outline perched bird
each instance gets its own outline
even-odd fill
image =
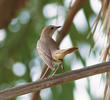
[[[62,64],[62,60],[64,57],[66,55],[72,52],[77,50],[79,48],[77,47],[76,46],[71,48],[67,49],[60,50],[55,40],[52,39],[52,36],[57,29],[61,27],[62,26],[58,26],[51,25],[44,27],[41,33],[41,36],[37,43],[37,50],[40,56],[48,67],[47,68],[43,76],[41,77],[44,78],[46,73],[47,73],[49,69],[54,70],[55,70],[54,75],[59,68]],[[58,64],[58,68],[57,66],[56,70],[54,64]]]

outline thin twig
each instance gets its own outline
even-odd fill
[[[7,89],[0,92],[0,100],[4,100],[12,98],[18,96],[29,93],[41,90],[42,89],[54,86],[59,84],[63,84],[71,81],[80,79],[86,77],[102,73],[107,72],[109,72],[110,70],[110,62],[105,62],[107,63],[103,63],[94,65],[84,68],[68,72],[67,72],[53,76],[54,77],[47,78],[34,82],[28,83],[24,85],[19,86]]]

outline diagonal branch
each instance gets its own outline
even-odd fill
[[[71,81],[80,79],[86,77],[102,73],[107,72],[109,72],[110,70],[110,62],[107,62],[103,63],[94,65],[84,68],[76,70],[70,71],[71,72],[66,72],[62,74],[59,74],[49,78],[45,78],[45,79],[34,82],[28,83],[24,85],[19,86],[7,89],[0,92],[0,100],[10,99],[11,98],[25,94],[32,92],[38,91],[42,89],[54,86],[59,84],[63,84]]]
[[[75,16],[78,11],[82,8],[84,4],[87,0],[76,0],[75,2],[69,10],[67,14],[67,16],[65,20],[64,24],[61,30],[61,32],[60,30],[58,36],[57,34],[57,39],[56,40],[58,44],[58,46],[66,35],[67,35],[72,23]]]

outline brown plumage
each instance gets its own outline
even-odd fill
[[[66,55],[72,52],[77,50],[78,48],[79,47],[74,47],[67,49],[59,50],[59,48],[55,40],[52,39],[52,36],[57,29],[61,27],[59,26],[50,25],[46,27],[42,30],[41,36],[37,43],[37,50],[40,56],[48,67],[47,69],[55,70],[55,68],[53,64],[54,63],[52,62],[57,63],[61,62],[62,64],[62,60],[60,59],[63,59],[65,55]]]

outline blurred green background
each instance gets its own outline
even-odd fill
[[[44,26],[52,24],[57,25],[63,25],[71,0],[30,0],[29,2],[28,0],[26,7],[20,10],[17,14],[15,18],[13,18],[9,25],[7,29],[1,29],[0,32],[0,90],[22,84],[29,82],[38,80],[41,74],[42,70],[43,62],[39,56],[36,49],[36,44],[38,39],[39,39],[41,31]],[[94,21],[101,7],[101,2],[97,0],[92,0],[88,0],[85,4],[83,8],[79,11],[75,18],[69,31],[69,33],[62,42],[60,46],[62,48],[68,48],[72,46],[72,45],[76,45],[80,48],[79,49],[75,54],[68,55],[64,60],[65,71],[68,71],[84,67],[85,66],[93,64],[98,63],[99,55],[96,53],[99,51],[100,47],[101,44],[99,43],[97,48],[91,52],[90,57],[89,54],[90,47],[94,47],[95,38],[92,38],[92,34],[88,40],[87,37],[88,33],[90,32],[90,28]],[[96,100],[101,100],[103,96],[104,82],[99,86],[100,80],[99,81],[100,76],[95,76],[97,77],[92,78],[94,77],[79,80],[74,82],[70,82],[66,84],[60,85],[50,88],[42,90],[40,94],[42,100]],[[31,100],[32,93],[28,95],[20,96],[10,100]],[[72,0],[72,5],[74,2],[74,0]],[[102,22],[100,21],[99,25]],[[56,36],[55,34],[54,37]]]

